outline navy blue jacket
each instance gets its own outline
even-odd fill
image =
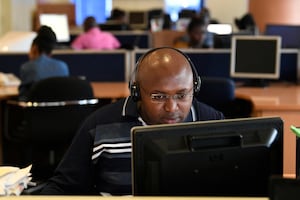
[[[66,154],[56,170],[54,175],[48,182],[40,194],[55,195],[92,195],[104,193],[109,193],[115,195],[126,195],[131,194],[131,152],[130,129],[134,126],[141,126],[142,122],[139,119],[136,103],[129,97],[103,107],[98,110],[94,113],[83,123]],[[204,104],[194,100],[188,117],[185,121],[199,121],[225,119],[223,114]]]

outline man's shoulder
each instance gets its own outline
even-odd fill
[[[61,60],[58,59],[53,57],[49,57],[47,61],[47,62],[55,64],[57,66],[63,67],[67,67],[67,63],[65,61]]]
[[[121,120],[128,115],[125,112],[128,106],[126,103],[126,98],[123,99],[121,99],[113,103],[110,103],[99,108],[89,117],[89,119],[97,122],[98,123],[112,123],[117,122]]]
[[[204,103],[198,101],[194,101],[193,106],[195,107],[198,117],[199,120],[213,120],[224,119],[224,117],[223,113],[208,105]]]
[[[38,64],[37,60],[30,60],[26,62],[21,65],[21,70],[29,71],[34,70],[36,70],[37,66],[38,68]]]

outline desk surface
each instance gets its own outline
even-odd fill
[[[300,85],[290,84],[273,84],[268,87],[263,88],[237,87],[235,91],[237,97],[245,98],[249,99],[253,102],[254,108],[253,112],[253,116],[278,116],[282,118],[284,122],[284,164],[283,168],[284,170],[284,174],[288,174],[291,176],[295,176],[296,170],[296,137],[290,129],[291,125],[300,126]]]
[[[93,91],[96,98],[107,98],[116,99],[124,97],[127,97],[129,94],[128,83],[124,82],[92,82]],[[0,89],[0,99],[6,99],[18,95],[18,88],[15,86],[1,86]]]
[[[19,95],[18,94],[18,88],[15,86],[0,86],[0,97],[1,101],[3,99],[7,99],[11,97]]]
[[[268,87],[261,88],[245,87],[237,87],[235,91],[237,97],[247,98],[252,100],[255,104],[254,105],[256,110],[261,110],[259,109],[268,110],[291,110],[296,111],[294,110],[300,111],[300,86],[292,84],[275,84]]]
[[[125,97],[129,96],[129,94],[128,83],[124,82],[92,82],[92,85],[94,92],[95,97],[100,98],[107,98],[116,99]]]
[[[111,197],[91,196],[12,196],[10,197],[1,197],[1,199],[16,200],[44,200],[48,199],[51,200],[97,200],[101,199],[110,200],[120,200],[118,199],[127,200],[133,200],[131,199],[138,200],[158,200],[156,199],[165,200],[215,200],[266,200],[270,199],[265,197],[258,198],[250,197],[138,197],[122,196],[121,198],[116,196]]]

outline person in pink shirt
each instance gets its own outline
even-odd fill
[[[98,26],[94,17],[90,16],[84,20],[84,25],[83,23],[84,29],[84,33],[75,38],[73,42],[71,43],[71,47],[74,49],[84,49],[107,50],[116,49],[120,47],[121,45],[117,38],[112,34],[111,33],[102,31]]]

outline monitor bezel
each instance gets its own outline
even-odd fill
[[[250,124],[255,130],[262,126],[256,126],[258,122],[260,125],[269,123],[278,125],[279,133],[277,138],[279,141],[274,145],[280,145],[280,149],[281,157],[277,159],[279,159],[281,163],[280,169],[277,169],[278,165],[275,168],[280,171],[279,175],[283,175],[283,120],[279,117],[253,117],[249,118],[242,118],[219,120],[203,121],[182,123],[176,124],[150,125],[151,126],[134,127],[131,129],[132,149],[132,189],[133,195],[137,196],[146,195],[141,193],[139,190],[138,185],[140,181],[137,177],[141,177],[138,173],[137,166],[142,166],[141,161],[137,159],[143,156],[144,150],[139,149],[145,144],[143,140],[148,137],[150,137],[146,135],[154,132],[152,131],[156,131],[154,137],[156,137],[164,131],[169,130],[177,131],[178,129],[187,129],[184,134],[185,135],[193,131],[191,130],[199,128],[203,130],[208,130],[208,132],[212,131],[219,127],[227,130],[224,131],[222,130],[219,136],[223,134],[229,130],[233,131],[232,127],[227,128],[230,123],[232,123],[234,127],[245,126],[242,124]],[[157,193],[153,195],[159,195],[164,196],[164,194],[157,194]],[[177,132],[176,132],[174,136],[178,136]],[[246,148],[252,147],[251,145]],[[238,193],[237,196],[242,194]],[[157,132],[158,129],[161,132]],[[152,194],[146,194],[148,196]],[[242,130],[246,132],[248,131]],[[274,168],[271,169],[274,170]]]
[[[233,35],[231,41],[231,50],[230,71],[230,77],[235,78],[239,78],[260,79],[271,79],[276,80],[280,78],[280,66],[281,46],[281,37],[277,36],[264,36],[260,35],[258,36],[254,36],[246,35],[248,36],[242,35]],[[237,42],[242,40],[246,40],[251,41],[251,40],[256,41],[273,41],[276,43],[275,48],[277,49],[274,49],[275,58],[274,63],[275,61],[274,71],[272,72],[267,73],[255,72],[237,72],[236,69],[236,56],[238,49],[236,48],[237,46]]]
[[[147,11],[141,10],[129,10],[127,16],[128,14],[128,21],[131,28],[136,29],[146,29],[148,25],[148,15]],[[130,15],[137,15],[135,14],[140,15],[141,15],[141,19],[140,17],[141,22],[137,23],[136,21],[132,21],[132,16]]]

